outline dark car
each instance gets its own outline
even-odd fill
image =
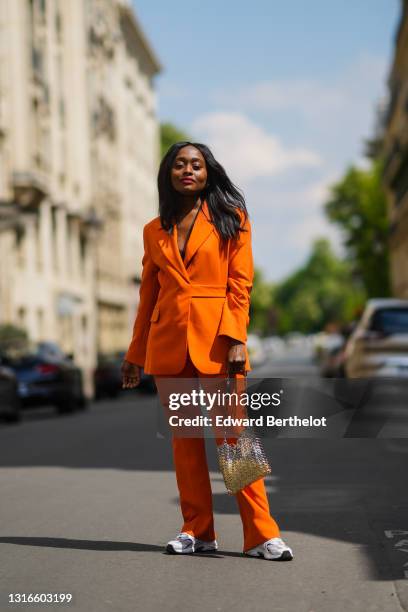
[[[0,418],[1,418],[8,422],[16,422],[20,420],[21,416],[21,403],[18,392],[18,383],[17,378],[12,369],[2,364],[2,358],[0,355]]]
[[[94,377],[95,399],[97,400],[103,397],[107,397],[114,398],[118,396],[122,389],[122,379],[121,368],[126,351],[119,351],[114,353],[104,354],[99,354],[98,359],[98,364],[94,372]],[[153,376],[145,374],[142,367],[141,374],[141,380],[138,389],[144,390],[150,392],[156,392],[156,387],[154,381]]]
[[[141,368],[141,378],[140,383],[137,388],[138,389],[152,393],[156,393],[157,391],[153,376],[144,372],[143,368]],[[122,364],[124,358],[126,353],[125,351],[121,351],[117,353],[120,360],[120,364]]]
[[[122,387],[121,372],[121,359],[115,354],[98,354],[98,362],[94,372],[94,399],[98,400],[104,397],[115,398],[119,395]]]
[[[18,382],[18,394],[23,408],[48,405],[54,405],[59,412],[70,412],[76,409],[83,409],[87,407],[87,399],[84,394],[82,371],[54,342],[41,342],[31,346],[25,352],[15,355],[6,357],[7,365],[14,371]]]

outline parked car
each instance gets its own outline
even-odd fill
[[[145,373],[143,368],[141,368],[141,378],[140,383],[136,389],[153,393],[156,393],[157,389],[155,384],[153,375],[147,374]],[[117,353],[117,355],[120,361],[120,365],[121,365],[125,356],[126,351],[121,351]]]
[[[2,359],[0,356],[0,417],[8,422],[18,422],[21,418],[21,402],[18,393],[18,383],[17,378],[12,369],[2,364]]]
[[[18,384],[18,394],[23,408],[47,405],[54,405],[59,412],[69,412],[75,409],[83,409],[87,407],[87,399],[84,394],[82,371],[60,348],[57,344],[50,342],[42,342],[38,343],[30,343],[28,349],[18,354],[4,356],[5,364],[14,371]]]
[[[408,378],[408,300],[389,298],[369,299],[361,317],[350,336],[345,349],[344,364],[346,376],[350,378],[382,378],[387,377]]]
[[[121,358],[116,354],[99,354],[97,365],[94,371],[94,399],[98,400],[104,397],[115,398],[119,395],[122,387],[121,372]]]

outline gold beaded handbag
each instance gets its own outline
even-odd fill
[[[261,442],[251,427],[245,427],[239,434],[235,443],[228,443],[225,431],[223,442],[217,448],[219,465],[225,484],[228,493],[233,495],[255,481],[271,473],[271,467],[268,460]],[[229,390],[231,387],[231,378],[229,376],[226,383]]]

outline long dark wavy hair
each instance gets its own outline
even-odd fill
[[[171,178],[171,170],[175,159],[179,151],[184,147],[190,145],[199,150],[205,159],[207,172],[207,183],[200,195],[201,199],[207,201],[212,221],[222,239],[226,240],[237,237],[240,231],[246,231],[241,226],[239,213],[235,212],[239,209],[244,213],[244,223],[248,217],[248,213],[243,193],[230,180],[221,164],[216,160],[208,147],[203,144],[186,141],[182,141],[172,145],[162,159],[158,174],[159,212],[162,226],[167,232],[171,230],[177,216],[179,195],[172,185]]]

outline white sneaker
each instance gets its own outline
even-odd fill
[[[202,541],[187,533],[182,532],[173,540],[169,541],[166,547],[166,551],[170,554],[191,554],[197,552],[208,552],[217,550],[218,546],[217,541]]]
[[[288,561],[292,560],[294,556],[291,548],[287,546],[281,538],[275,537],[245,552],[246,555],[256,557],[262,557],[267,560],[284,561]]]

